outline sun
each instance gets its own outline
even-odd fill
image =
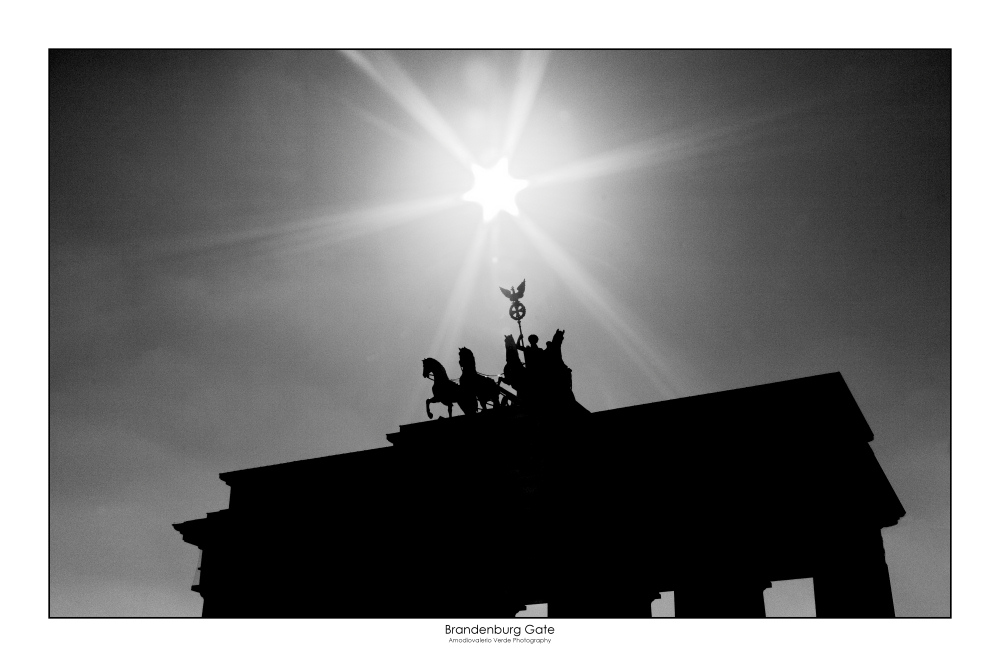
[[[483,208],[483,222],[489,222],[496,218],[502,210],[516,217],[519,213],[515,198],[517,193],[524,189],[528,184],[527,180],[515,179],[509,173],[508,159],[503,158],[490,168],[486,168],[473,164],[471,167],[474,180],[473,186],[462,198],[478,204]]]

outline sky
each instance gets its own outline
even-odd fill
[[[526,281],[524,330],[546,341],[560,328],[578,402],[594,411],[840,371],[876,435],[871,446],[908,514],[883,534],[897,616],[941,616],[950,614],[951,172],[951,63],[948,51],[784,51],[337,52],[333,51],[52,51],[49,70],[50,454],[50,613],[55,616],[199,616],[202,599],[190,590],[199,553],[170,526],[228,505],[220,472],[382,446],[400,424],[423,420],[431,382],[421,377],[420,359],[435,356],[457,377],[457,347],[471,347],[482,372],[499,373],[504,363],[503,335],[517,332],[498,287]],[[484,222],[481,207],[461,198],[474,184],[470,164],[490,165],[502,156],[527,187],[517,197],[519,213]],[[781,598],[788,614],[811,605],[801,586]]]

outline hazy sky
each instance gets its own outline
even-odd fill
[[[517,333],[498,288],[527,279],[525,332],[548,340],[557,327],[567,331],[563,357],[574,372],[575,397],[593,411],[834,371],[841,371],[875,434],[873,449],[908,513],[898,526],[883,531],[897,615],[949,614],[951,63],[948,51],[422,52],[86,52],[51,53],[50,157],[51,611],[53,615],[199,615],[202,599],[190,590],[198,555],[170,526],[228,505],[219,472],[379,446],[400,424],[420,420],[431,383],[421,377],[420,359],[435,356],[457,377],[457,346],[472,348],[482,372],[503,368],[503,333]],[[483,224],[478,206],[458,199],[473,181],[461,158],[489,162],[508,151],[512,174],[532,183],[517,199],[524,217]]]

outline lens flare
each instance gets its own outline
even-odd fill
[[[478,204],[483,208],[483,222],[489,222],[496,218],[501,211],[506,212],[513,216],[517,216],[519,212],[516,202],[516,194],[529,185],[526,180],[513,178],[509,173],[508,159],[500,159],[492,168],[485,168],[475,164],[471,167],[474,179],[473,187],[462,198]]]

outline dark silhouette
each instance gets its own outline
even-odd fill
[[[543,370],[545,374],[543,381],[546,388],[551,394],[553,400],[562,403],[575,400],[572,390],[572,370],[564,363],[562,355],[562,347],[565,331],[557,329],[552,340],[546,343]]]
[[[524,354],[524,371],[518,395],[523,405],[528,409],[534,410],[539,408],[544,396],[544,388],[545,366],[544,350],[537,345],[538,335],[532,334],[528,338],[528,346],[523,345],[523,336],[519,337],[515,347]]]
[[[231,617],[369,617],[510,618],[529,604],[548,602],[549,617],[648,617],[660,592],[673,590],[677,617],[763,617],[763,592],[773,581],[812,577],[818,617],[881,617],[895,614],[880,532],[905,513],[868,444],[874,436],[839,372],[783,382],[597,412],[497,410],[400,426],[387,447],[225,473],[220,476],[230,488],[230,507],[175,526],[186,541],[203,549],[197,590],[204,598],[203,615]],[[425,371],[446,382],[443,368],[425,361]]]
[[[537,335],[531,334],[528,338],[528,346],[523,346],[523,336],[519,337],[516,344],[517,349],[524,353],[525,357],[525,365],[530,370],[534,364],[536,370],[540,368],[543,362],[541,358],[542,350],[537,344],[539,339]]]
[[[429,405],[434,402],[445,404],[448,409],[448,416],[452,417],[452,407],[456,402],[466,415],[474,414],[477,410],[476,397],[467,390],[448,378],[447,374],[442,364],[432,358],[424,358],[423,363],[423,377],[427,378],[432,377],[433,381],[433,397],[426,400],[426,409],[428,418],[434,418]]]
[[[511,305],[509,309],[509,316],[517,322],[521,339],[523,336],[523,331],[521,331],[521,320],[525,317],[526,309],[524,305],[520,302],[520,298],[524,296],[526,280],[523,280],[517,288],[512,287],[510,291],[500,287],[501,292],[511,301]]]
[[[518,348],[512,335],[508,334],[504,338],[506,361],[502,375],[498,381],[507,384],[516,391],[520,391],[525,373],[524,366],[518,353]]]
[[[459,349],[459,363],[462,370],[460,378],[460,386],[473,395],[477,399],[482,410],[486,409],[487,403],[492,403],[494,408],[500,405],[500,389],[496,381],[477,373],[475,357],[470,349],[463,347]]]
[[[518,287],[511,287],[510,291],[501,287],[500,290],[511,302],[515,302],[524,296],[526,280],[523,280]]]
[[[508,361],[505,367],[505,377],[509,368],[516,379],[518,395],[529,409],[551,408],[575,403],[572,388],[571,369],[564,363],[562,355],[562,345],[564,338],[564,330],[557,329],[552,340],[547,343],[545,348],[541,348],[537,345],[539,338],[533,334],[528,337],[529,345],[525,347],[521,338],[515,343],[510,335],[505,340]],[[517,356],[518,349],[524,353],[525,361],[522,367]]]

